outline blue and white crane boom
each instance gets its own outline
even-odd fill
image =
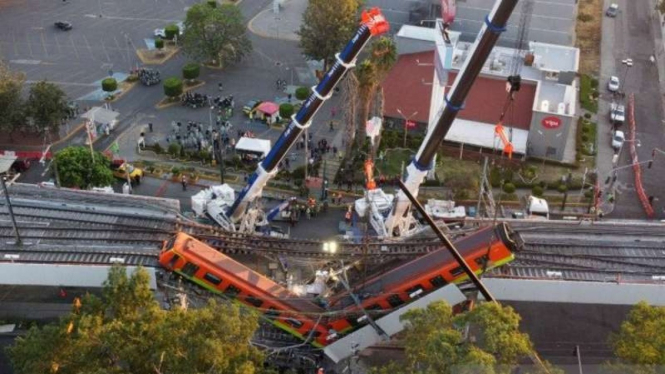
[[[383,34],[389,30],[389,25],[378,8],[374,8],[363,12],[360,26],[352,38],[341,52],[335,56],[336,61],[323,77],[317,86],[313,87],[312,93],[304,102],[301,108],[294,116],[263,161],[258,165],[257,169],[248,179],[248,183],[240,192],[232,205],[224,213],[216,217],[228,220],[224,225],[216,219],[223,226],[228,227],[232,225],[242,227],[241,231],[253,230],[244,221],[256,199],[261,197],[263,189],[269,180],[277,174],[279,165],[302,134],[310,125],[312,119],[325,101],[331,97],[334,88],[348,70],[355,66],[355,61],[358,55],[372,36]]]
[[[419,188],[430,169],[434,167],[433,160],[441,143],[450,129],[457,114],[463,107],[464,102],[473,84],[483,67],[501,33],[506,30],[506,25],[516,5],[519,0],[498,0],[490,13],[485,19],[484,24],[470,52],[445,99],[443,109],[438,116],[437,124],[430,128],[414,159],[407,168],[407,176],[404,183],[413,195],[417,196]],[[409,232],[410,216],[408,209],[410,205],[409,198],[400,190],[391,211],[385,220],[385,231],[388,236],[402,236]]]

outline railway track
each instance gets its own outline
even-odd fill
[[[131,249],[123,247],[119,248],[87,246],[76,247],[68,246],[60,248],[35,248],[27,246],[26,248],[5,249],[5,248],[0,249],[0,262],[35,263],[47,263],[108,265],[114,263],[118,263],[126,265],[152,267],[158,267],[157,255],[159,251],[152,249],[146,248],[142,250]]]

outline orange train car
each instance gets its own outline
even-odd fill
[[[327,344],[328,331],[325,324],[316,322],[325,310],[313,303],[298,297],[277,283],[212,248],[204,243],[184,233],[180,233],[165,244],[159,256],[159,261],[162,266],[217,294],[222,294],[250,307],[259,309],[280,328],[304,340],[311,334],[313,345],[321,347]]]
[[[468,278],[447,249],[443,248],[414,260],[371,279],[354,289],[354,293],[360,298],[364,309],[378,316],[448,284],[460,282]],[[513,232],[505,222],[492,226],[486,227],[454,242],[457,249],[474,271],[478,274],[514,260],[513,252],[518,250],[522,245],[522,241],[518,234]],[[329,322],[329,326],[340,334],[347,334],[367,323],[366,319],[348,293],[344,292],[331,300],[330,308],[338,310],[343,309],[347,316]]]

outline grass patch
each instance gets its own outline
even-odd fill
[[[384,160],[376,160],[376,167],[380,174],[388,176],[400,175],[402,170],[402,164],[406,168],[410,162],[414,154],[413,151],[406,149],[390,149],[385,152]]]
[[[592,113],[597,113],[598,109],[598,80],[586,74],[583,74],[580,79],[580,97],[579,97],[582,108]]]
[[[576,45],[580,50],[581,54],[579,67],[582,74],[590,74],[597,73],[600,68],[600,56],[601,28],[603,13],[603,0],[580,0],[578,6],[578,16],[576,24]]]

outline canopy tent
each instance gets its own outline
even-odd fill
[[[260,155],[261,157],[265,157],[271,149],[271,141],[269,140],[254,138],[241,137],[238,141],[235,148],[239,152],[244,152],[256,154]]]
[[[93,121],[97,123],[103,123],[114,124],[116,120],[120,113],[118,112],[101,107],[93,107],[81,116],[84,118]]]
[[[265,101],[267,102],[263,102],[255,109],[270,116],[271,116],[278,112],[279,110],[279,105],[273,102],[271,102]]]

